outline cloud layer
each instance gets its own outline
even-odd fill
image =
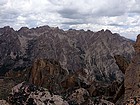
[[[126,37],[131,39],[135,39],[136,35],[140,33],[140,0],[87,0],[36,0],[0,0],[0,27],[6,26],[9,25],[14,28],[18,29],[23,26],[34,27],[44,25],[57,26],[64,29],[74,28],[77,29],[89,29],[95,31],[97,31],[103,29],[109,29],[113,32],[116,32]]]

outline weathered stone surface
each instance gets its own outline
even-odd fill
[[[0,105],[11,105],[5,100],[0,100]]]
[[[111,102],[106,100],[102,97],[90,97],[90,96],[87,90],[83,88],[75,89],[77,90],[70,92],[72,93],[67,94],[68,96],[69,97],[65,97],[65,101],[60,95],[55,95],[51,92],[49,92],[49,90],[45,88],[39,87],[32,84],[25,82],[23,82],[13,87],[11,93],[8,95],[7,102],[4,100],[0,100],[0,104],[3,105],[97,105],[95,104],[104,105],[115,105]]]
[[[140,35],[138,35],[136,42],[134,46],[135,52],[136,50],[135,56],[134,56],[132,61],[128,68],[127,69],[125,75],[125,82],[124,80],[125,88],[125,101],[129,98],[131,97],[138,96],[140,95],[140,62],[139,64],[140,60]]]
[[[34,85],[24,82],[21,83],[17,85],[12,89],[12,93],[10,94],[8,98],[8,102],[13,105],[70,105],[66,102],[68,101],[63,100],[61,96],[52,94],[46,89],[44,88],[38,87]]]
[[[118,66],[123,73],[125,74],[125,72],[127,69],[130,63],[130,60],[125,58],[124,56],[120,55],[115,55],[114,57]],[[123,105],[124,97],[125,89],[124,84],[124,80],[123,80],[120,86],[115,95],[113,99],[113,102],[116,102],[116,105]]]
[[[140,35],[137,36],[136,44],[135,42],[134,47],[136,54],[139,54],[140,52]]]

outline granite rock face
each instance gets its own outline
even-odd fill
[[[135,52],[135,54],[132,61],[131,62],[131,63],[127,69],[125,75],[125,82],[124,80],[125,88],[125,100],[129,99],[130,97],[139,96],[140,94],[140,62],[139,64],[140,60],[140,35],[138,35],[137,38],[136,42],[134,46]]]
[[[111,31],[107,30],[106,31],[102,30],[97,32],[93,32],[89,30],[88,31],[71,29],[71,30],[64,31],[58,28],[51,27],[47,26],[41,26],[43,27],[39,27],[30,29],[26,27],[22,27],[20,30],[16,31],[9,27],[5,27],[0,29],[0,40],[1,38],[0,45],[0,58],[1,56],[0,72],[4,74],[7,71],[11,70],[11,69],[16,71],[18,70],[22,70],[26,68],[31,66],[32,62],[36,59],[44,58],[48,59],[52,59],[59,62],[62,67],[63,68],[71,73],[74,73],[75,71],[83,69],[87,73],[87,77],[88,77],[86,81],[91,81],[96,80],[103,81],[107,81],[109,82],[115,80],[122,81],[123,75],[123,74],[119,69],[114,58],[115,55],[120,55],[124,56],[128,59],[130,59],[134,51],[132,46],[133,42],[133,41],[127,39],[115,33],[111,33]]]

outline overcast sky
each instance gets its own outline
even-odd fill
[[[108,29],[112,31],[112,32],[116,32],[126,37],[131,39],[135,39],[138,33],[139,35],[140,31],[140,0],[0,0],[0,27],[6,26],[8,25],[12,27],[17,30],[21,27],[24,26],[31,27],[29,28],[40,26],[42,25],[57,26],[63,29],[67,29],[71,28],[78,29],[89,29],[94,31],[98,31],[102,29]]]

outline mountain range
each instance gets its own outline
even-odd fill
[[[0,99],[6,99],[4,100],[0,100],[0,103],[6,103],[6,101],[13,105],[17,104],[34,105],[52,105],[58,103],[62,103],[58,105],[92,105],[96,104],[100,102],[104,105],[115,105],[112,103],[116,103],[116,105],[123,105],[123,99],[127,100],[131,95],[127,93],[131,92],[135,95],[137,95],[137,91],[133,93],[129,86],[134,87],[128,83],[135,81],[134,83],[139,83],[132,78],[132,72],[133,66],[137,66],[138,59],[134,49],[139,51],[140,50],[136,47],[140,45],[131,40],[121,36],[117,33],[113,33],[109,30],[103,30],[96,32],[89,30],[77,30],[73,29],[65,30],[60,29],[57,27],[50,27],[46,25],[34,28],[23,27],[19,30],[15,30],[8,26],[0,28]],[[130,60],[136,55],[137,60]],[[135,84],[134,85],[136,90],[140,91]],[[134,78],[138,80],[138,79],[138,75]],[[135,74],[137,70],[133,70]],[[12,92],[10,92],[12,88]],[[39,99],[36,97],[40,97]]]
[[[65,31],[56,27],[57,28],[54,27],[44,26],[30,29],[26,27],[23,27],[17,31],[16,31],[8,26],[7,27],[1,28],[0,29],[0,63],[1,61],[0,68],[0,73],[3,74],[12,69],[13,70],[22,70],[27,67],[31,66],[32,62],[36,59],[44,58],[51,59],[58,61],[62,67],[68,71],[68,72],[73,73],[78,70],[82,70],[86,71],[87,74],[86,81],[91,81],[95,79],[101,81],[107,81],[107,82],[115,80],[121,81],[123,78],[123,74],[119,69],[114,58],[115,55],[121,55],[125,57],[129,60],[130,60],[134,51],[133,49],[133,45],[134,41],[125,38],[116,33],[112,33],[111,31],[107,30],[102,30],[97,32],[93,32],[89,30],[86,31],[82,30],[78,30],[72,29]]]

